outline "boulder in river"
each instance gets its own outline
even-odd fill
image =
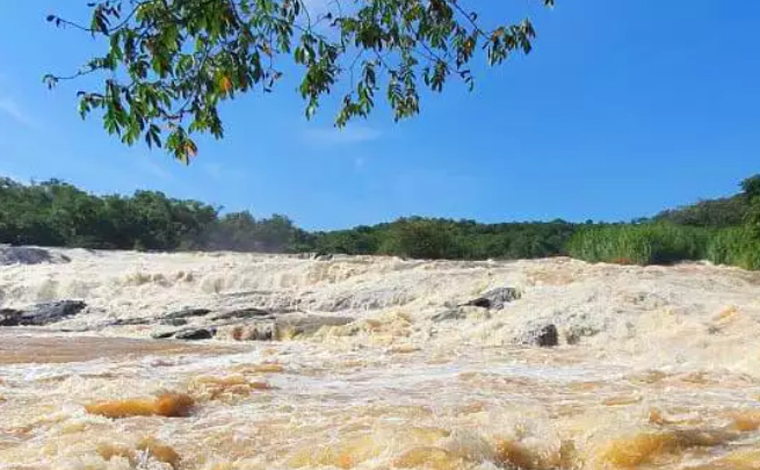
[[[521,296],[520,291],[512,287],[502,287],[488,291],[476,299],[471,300],[464,304],[466,306],[472,306],[496,310],[503,309],[506,304],[519,299]]]
[[[174,334],[173,338],[180,340],[201,340],[210,339],[214,337],[216,333],[216,329],[212,327],[210,328],[192,328],[179,331]]]
[[[211,339],[216,335],[216,328],[212,327],[205,328],[188,328],[180,330],[158,333],[151,336],[155,339],[173,339],[189,341]]]
[[[85,302],[76,300],[64,300],[38,304],[29,308],[24,310],[10,309],[0,309],[0,326],[43,326],[60,321],[77,314],[86,307]]]
[[[60,254],[51,252],[45,249],[33,247],[5,246],[0,246],[0,266],[6,266],[18,264],[25,265],[31,265],[48,263],[55,264],[67,263],[71,261],[67,256]]]
[[[535,340],[535,344],[542,347],[553,347],[559,345],[559,336],[557,328],[554,324],[549,324],[540,329],[534,333]]]

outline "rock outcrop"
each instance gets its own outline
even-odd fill
[[[71,261],[67,256],[51,252],[45,249],[33,247],[0,246],[0,266],[6,266],[18,264],[27,265],[50,263],[54,264],[67,263]]]
[[[85,302],[76,300],[64,300],[38,304],[24,310],[10,309],[0,309],[0,326],[43,326],[60,321],[73,316],[82,311],[86,306]]]
[[[488,291],[478,298],[471,300],[464,304],[464,306],[472,306],[489,309],[498,310],[503,309],[506,304],[519,299],[521,295],[520,291],[512,287],[501,287]]]

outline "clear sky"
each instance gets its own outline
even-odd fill
[[[692,201],[734,193],[740,180],[760,170],[760,0],[558,0],[555,10],[545,11],[538,0],[469,0],[468,4],[483,9],[482,19],[492,22],[532,17],[539,33],[534,53],[492,70],[478,70],[478,85],[472,94],[455,85],[442,95],[422,102],[422,115],[395,125],[386,110],[341,132],[330,127],[335,108],[326,104],[315,121],[307,122],[292,83],[267,96],[252,94],[221,107],[227,135],[223,141],[200,140],[200,156],[187,168],[164,153],[140,147],[128,148],[105,134],[98,119],[80,120],[76,112],[76,92],[83,84],[67,83],[50,93],[40,81],[45,72],[65,73],[74,70],[99,47],[87,36],[72,30],[59,31],[44,21],[51,11],[75,20],[87,17],[86,0],[1,0],[0,5],[0,173],[22,180],[60,178],[98,194],[156,188],[172,196],[202,200],[233,210],[250,209],[257,217],[282,212],[309,229],[339,228],[391,220],[404,214],[476,219],[488,222],[520,220],[626,220]]]

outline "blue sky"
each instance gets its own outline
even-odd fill
[[[516,20],[530,14],[539,32],[534,53],[491,70],[478,69],[476,90],[470,94],[461,86],[452,86],[442,95],[424,100],[422,115],[395,125],[385,110],[340,132],[330,127],[335,108],[326,103],[316,120],[305,121],[302,103],[290,82],[271,95],[251,94],[222,107],[227,137],[221,141],[200,139],[200,156],[187,168],[160,151],[126,147],[104,133],[98,119],[80,120],[76,112],[76,90],[85,84],[67,83],[50,93],[39,80],[45,72],[65,73],[74,70],[99,48],[89,37],[72,30],[57,30],[44,21],[51,11],[73,19],[87,17],[86,0],[3,0],[0,4],[0,173],[22,180],[60,178],[97,193],[156,189],[177,197],[193,198],[224,206],[226,210],[250,209],[256,216],[285,213],[307,229],[328,229],[375,223],[410,214],[475,219],[488,222],[520,220],[625,220],[696,200],[734,193],[741,178],[760,172],[760,3],[756,0],[558,0],[554,11],[541,9],[538,0],[467,2],[482,9],[482,19],[490,22]]]

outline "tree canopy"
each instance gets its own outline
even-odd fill
[[[0,177],[0,243],[96,248],[154,250],[225,250],[279,253],[310,253],[364,255],[395,255],[412,258],[435,259],[518,259],[568,255],[589,261],[647,264],[707,259],[719,263],[760,270],[760,215],[759,177],[755,176],[742,183],[743,192],[729,199],[709,201],[662,213],[653,219],[638,219],[633,223],[592,223],[576,224],[563,221],[485,224],[469,220],[411,217],[371,226],[361,226],[346,230],[310,232],[299,228],[287,216],[277,215],[257,219],[248,211],[219,214],[220,209],[198,201],[174,199],[156,191],[138,191],[130,196],[115,195],[95,196],[57,179],[26,185]]]
[[[209,133],[219,139],[225,132],[218,108],[220,103],[252,90],[273,91],[290,63],[301,70],[299,92],[305,101],[305,116],[313,117],[322,99],[343,81],[335,123],[339,128],[355,117],[368,117],[381,93],[397,121],[420,112],[420,89],[425,87],[440,93],[451,75],[472,87],[474,80],[470,65],[474,57],[481,52],[489,65],[499,65],[514,52],[529,53],[536,33],[530,20],[486,26],[476,12],[466,8],[462,0],[269,0],[100,0],[87,4],[91,9],[91,21],[82,25],[58,15],[49,15],[47,20],[61,27],[72,27],[106,39],[104,53],[90,60],[70,76],[48,74],[43,78],[50,88],[60,81],[92,74],[102,77],[100,89],[79,91],[79,111],[83,118],[96,109],[101,114],[105,130],[131,145],[143,139],[150,146],[164,147],[185,164],[198,152],[192,134]],[[547,6],[554,6],[554,0],[539,0]],[[325,4],[326,8],[314,8],[317,3]]]

